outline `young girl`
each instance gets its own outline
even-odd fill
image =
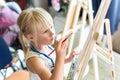
[[[48,12],[40,8],[29,8],[25,10],[23,10],[23,11],[20,15],[17,22],[19,26],[20,30],[19,37],[25,54],[25,58],[26,64],[28,68],[30,75],[30,80],[63,80],[64,72],[64,63],[70,62],[73,58],[76,53],[75,51],[71,52],[71,56],[70,54],[69,58],[65,59],[66,55],[67,44],[67,40],[63,42],[64,38],[58,41],[56,41],[55,45],[55,49],[54,53],[49,56],[50,53],[54,50],[52,46],[49,46],[54,43],[55,37],[55,32],[53,27],[53,25],[54,27],[52,18]]]

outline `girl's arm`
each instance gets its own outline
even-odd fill
[[[39,57],[33,57],[27,60],[27,65],[30,71],[34,73],[38,74],[41,79],[42,80],[63,80],[64,72],[64,62],[66,54],[67,45],[67,41],[63,42],[62,43],[63,40],[58,41],[60,42],[56,42],[55,49],[56,53],[56,57],[55,66],[52,74],[49,69],[45,66],[43,59],[42,59]]]
[[[64,72],[64,62],[66,54],[67,47],[67,43],[68,41],[67,40],[63,42],[64,39],[61,40],[56,42],[55,49],[56,53],[56,57],[55,68],[52,75],[51,80],[63,80]],[[54,78],[54,76],[55,76],[55,77]]]

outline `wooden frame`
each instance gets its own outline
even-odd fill
[[[75,64],[67,64],[72,66],[67,67],[68,70],[69,68],[69,73],[67,75],[67,80],[76,80],[76,77],[77,79],[78,80],[82,80],[85,70],[87,64],[88,64],[90,56],[92,55],[91,51],[95,52],[94,56],[93,57],[95,73],[95,80],[99,80],[98,68],[97,64],[98,66],[97,60],[97,56],[104,60],[106,62],[112,65],[112,80],[115,80],[114,63],[113,64],[112,47],[112,43],[111,38],[110,27],[109,20],[107,19],[105,19],[106,14],[110,4],[111,0],[102,0],[101,4],[100,5],[99,9],[93,21],[92,1],[90,0],[71,0],[70,3],[67,15],[66,20],[62,34],[62,37],[64,37],[70,29],[71,30],[74,32],[80,30],[80,38],[77,47],[81,49],[81,43],[82,39],[81,38],[83,35],[83,28],[85,27],[86,21],[86,17],[88,16],[89,21],[89,25],[91,28],[91,30],[84,45],[82,46],[82,50],[83,49],[75,59]],[[102,25],[105,24],[107,35],[108,49],[109,51],[104,50],[101,46],[97,45],[99,44],[97,43],[101,41],[100,28],[104,26]],[[72,49],[74,41],[75,35],[76,34],[73,34],[69,42],[68,53],[68,57]],[[82,15],[83,13],[82,17],[81,21],[82,21],[80,25],[78,26],[76,26],[78,23],[80,12],[83,7]],[[77,77],[76,76],[77,73]]]
[[[88,21],[91,28],[93,21],[93,15],[92,4],[91,0],[70,0],[70,3],[66,19],[64,27],[62,34],[62,37],[64,37],[70,29],[70,32],[72,30],[74,34],[72,35],[69,42],[70,42],[68,48],[68,53],[67,58],[69,56],[72,49],[73,49],[73,45],[75,36],[75,32],[79,31],[77,30],[81,30],[80,33],[79,37],[80,37],[78,45],[79,44],[80,45],[81,44],[82,38],[81,38],[83,30],[83,29],[85,26],[87,19],[88,16]],[[83,9],[82,13],[82,17],[80,21],[82,21],[80,25],[81,26],[77,26],[79,23],[79,17],[81,9]],[[71,63],[67,64],[67,69],[69,70],[70,68],[70,66],[68,66],[69,65],[71,65]],[[66,73],[67,75],[69,74],[67,73]],[[78,46],[80,47],[81,47],[81,46]]]
[[[92,4],[90,0],[78,0],[79,2],[73,7],[74,0],[71,0],[71,1],[68,12],[65,26],[63,33],[63,35],[66,34],[66,31],[72,28],[75,32],[76,30],[73,28],[79,29],[81,28],[81,33],[80,38],[81,38],[83,29],[82,29],[85,25],[86,19],[87,10],[86,12],[83,8],[82,24],[80,25],[81,27],[77,27],[77,28],[75,27],[77,23],[78,19],[78,15],[82,6],[86,9],[86,6],[83,6],[83,4],[89,4],[90,9],[88,10],[91,10],[87,12],[90,12],[88,16],[89,16],[90,27],[91,25],[92,27],[92,28],[89,34],[86,42],[84,46],[83,45],[83,49],[76,59],[76,64],[70,66],[73,67],[75,68],[72,68],[73,70],[70,69],[67,79],[68,80],[76,80],[75,78],[76,74],[78,75],[77,80],[82,80],[85,69],[87,64],[88,64],[89,60],[89,59],[92,54],[91,52],[93,51],[97,54],[94,54],[93,60],[94,58],[94,65],[97,65],[97,56],[98,56],[106,62],[112,65],[112,80],[115,80],[115,77],[114,66],[112,52],[112,43],[111,38],[110,27],[109,20],[107,19],[105,19],[106,14],[110,4],[111,0],[102,0],[101,4],[100,5],[99,9],[96,16],[95,17],[94,21],[93,22],[92,8],[90,6],[93,6],[90,4]],[[100,46],[97,45],[97,41],[100,41],[101,38],[98,37],[101,37],[99,33],[101,25],[102,27],[104,23],[105,23],[107,35],[108,49],[109,51],[108,52],[100,47]],[[95,70],[95,80],[99,80],[98,67],[99,66],[94,66]],[[70,52],[72,50],[73,40],[75,35],[73,35],[70,41],[69,49],[71,49],[67,52]],[[78,47],[80,47],[81,40],[82,39],[80,39]],[[96,49],[93,49],[94,48]]]
[[[112,46],[111,41],[112,43],[111,39],[110,28],[109,21],[108,19],[104,19],[105,17],[110,4],[111,0],[102,0],[102,1],[96,16],[95,17],[92,27],[92,28],[89,34],[86,42],[83,48],[83,49],[79,55],[78,60],[74,69],[74,73],[75,73],[73,76],[72,74],[73,79],[70,80],[74,80],[74,78],[75,74],[78,73],[78,80],[82,80],[85,69],[87,64],[88,64],[89,60],[90,57],[92,53],[91,53],[94,47],[98,50],[99,50],[100,53],[97,54],[100,55],[98,56],[103,55],[106,57],[102,58],[105,62],[106,61],[112,65],[112,80],[116,79],[115,78],[115,75],[113,62],[112,53]],[[108,44],[109,52],[107,52],[100,47],[98,47],[97,43],[96,45],[98,38],[99,40],[99,33],[100,27],[101,27],[104,22],[106,26],[107,34]],[[97,77],[96,79],[98,79]]]

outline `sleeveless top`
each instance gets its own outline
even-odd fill
[[[26,55],[25,58],[25,62],[30,58],[35,56],[38,57],[39,57],[44,60],[45,64],[46,67],[52,72],[54,68],[55,59],[56,57],[54,53],[49,56],[44,53],[41,52],[37,50],[33,47],[31,47],[31,50],[28,50]],[[33,73],[31,71],[30,72],[28,68],[30,79],[31,80],[41,80],[37,74]],[[53,50],[53,47],[52,46],[48,46],[49,49]]]

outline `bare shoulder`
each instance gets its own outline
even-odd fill
[[[30,58],[29,58],[26,63],[28,67],[29,70],[34,73],[39,75],[39,77],[43,80],[48,80],[50,78],[51,74],[50,70],[45,66],[45,63],[43,59],[37,56],[35,56]]]
[[[44,66],[45,68],[45,65],[43,59],[37,56],[32,56],[34,57],[30,57],[26,62],[28,68],[31,72],[36,73],[37,70],[41,70]]]

